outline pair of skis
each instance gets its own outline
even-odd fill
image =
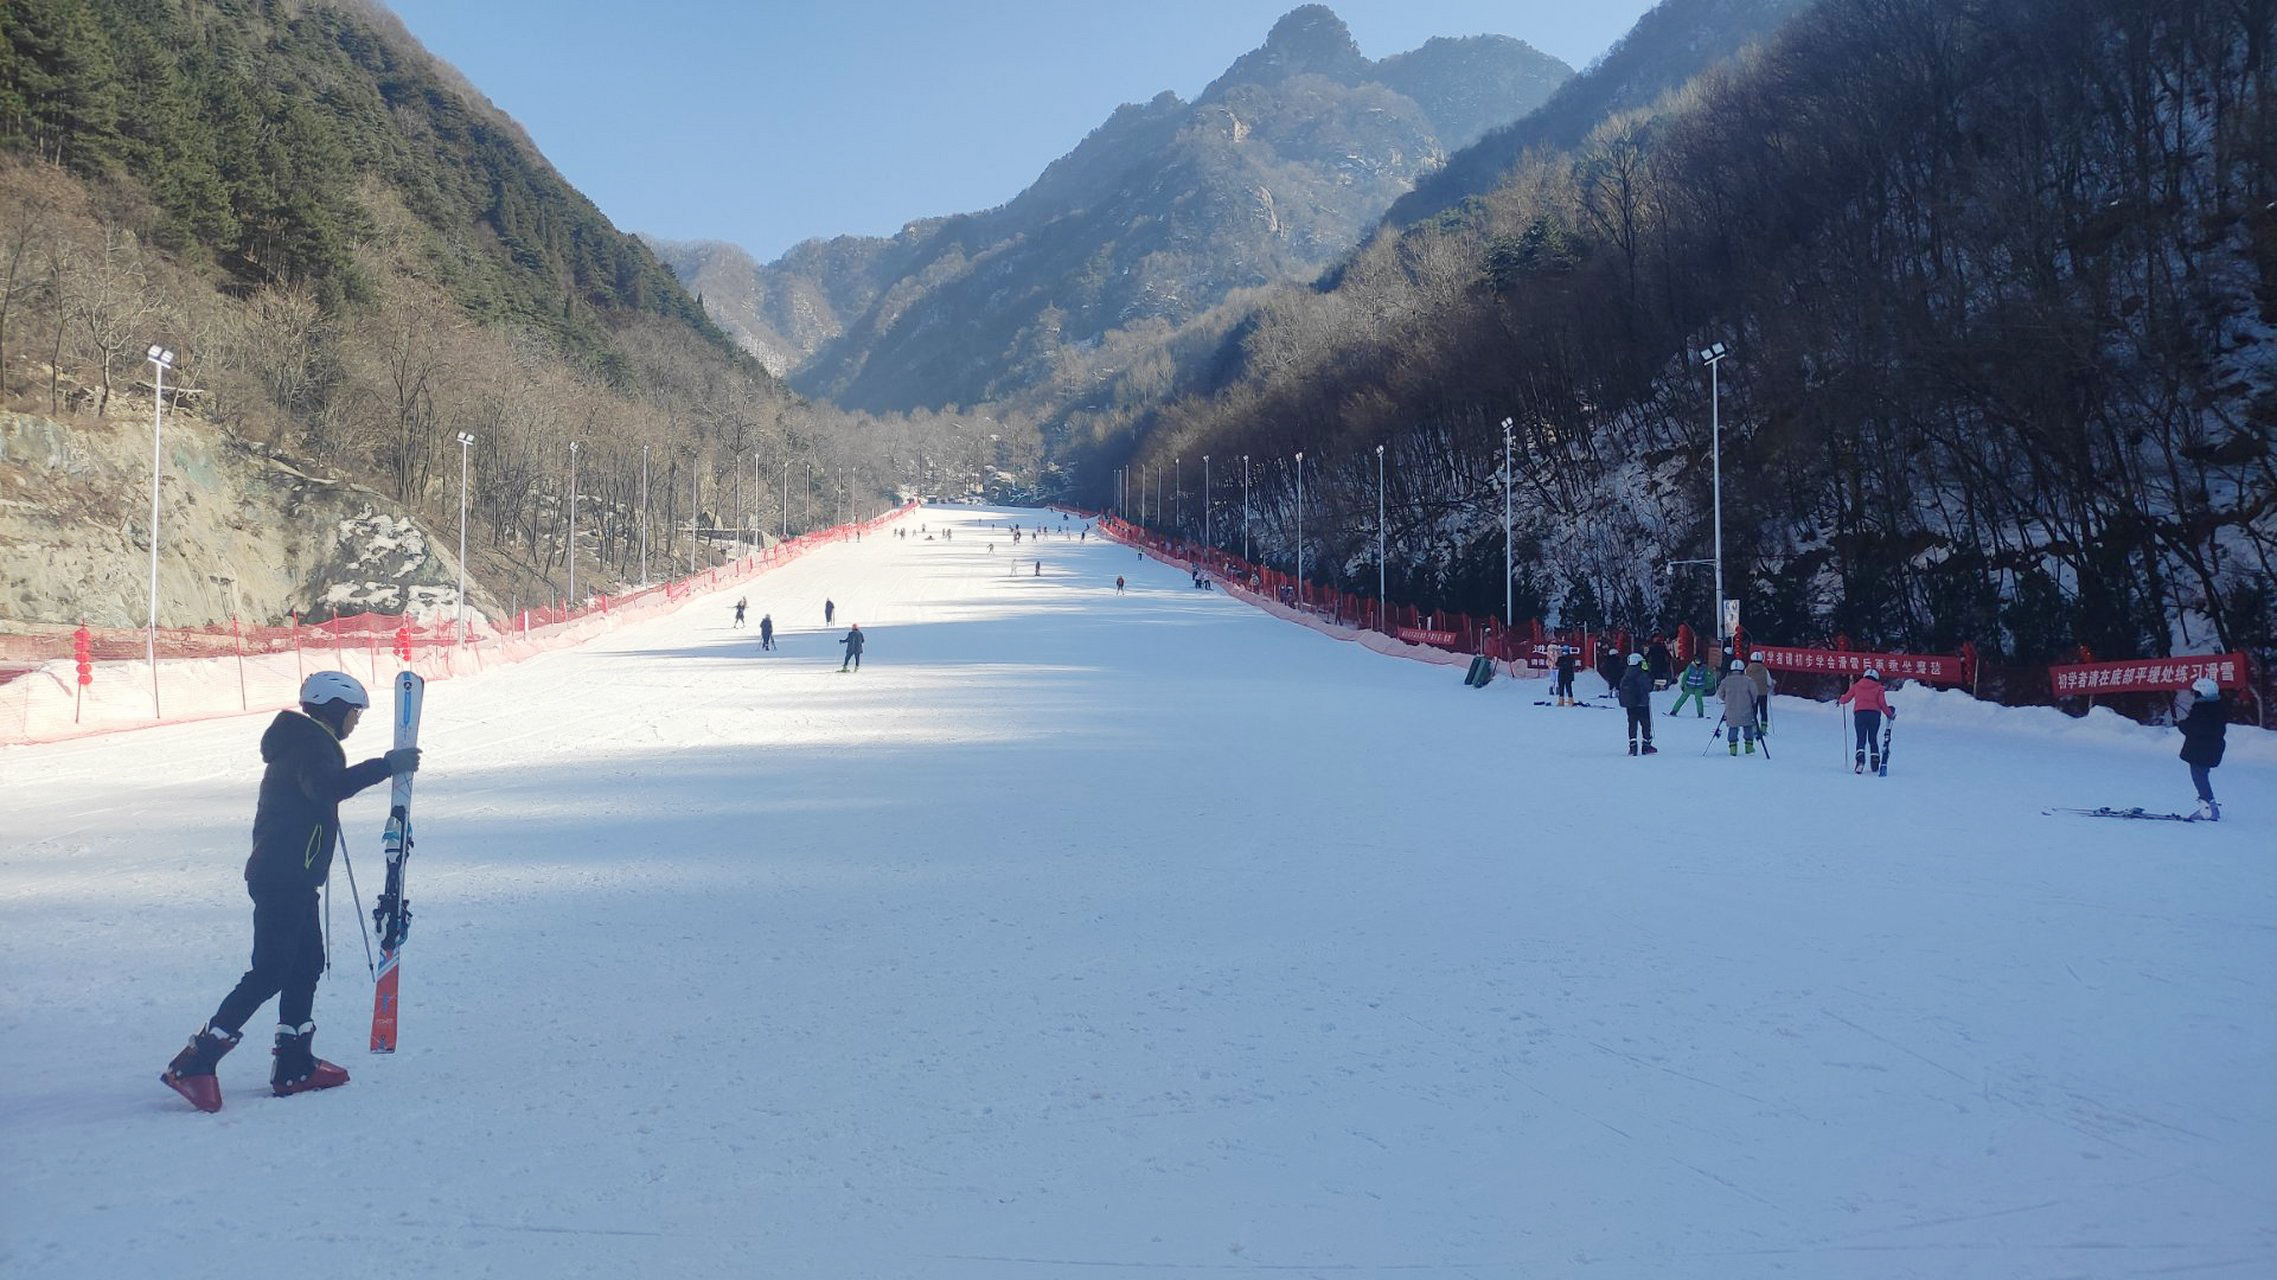
[[[410,810],[414,774],[406,772],[394,775],[388,819],[383,840],[386,868],[384,885],[372,913],[382,949],[376,979],[370,1047],[373,1053],[393,1053],[397,1042],[401,951],[411,919],[405,888],[404,867],[413,844]],[[398,749],[417,747],[425,680],[413,671],[403,671],[394,682],[393,746]]]
[[[2151,811],[2139,807],[2122,809],[2109,807],[2089,808],[2057,808],[2043,809],[2043,815],[2070,814],[2089,817],[2180,822],[2197,822],[2203,820],[2196,815]]]

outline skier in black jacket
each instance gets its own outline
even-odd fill
[[[1581,663],[1577,647],[1561,645],[1555,663],[1556,678],[1553,693],[1556,704],[1562,706],[1575,705],[1577,700],[1574,693],[1573,682]]]
[[[311,674],[301,688],[301,710],[280,712],[261,738],[260,751],[267,766],[259,790],[250,857],[243,872],[254,907],[252,966],[160,1077],[202,1111],[217,1111],[223,1103],[214,1070],[218,1061],[241,1041],[243,1025],[273,996],[280,996],[280,1020],[273,1052],[272,1090],[280,1096],[347,1083],[346,1071],[312,1054],[314,992],[326,961],[317,901],[338,841],[340,801],[392,776],[418,769],[419,749],[406,747],[349,767],[340,741],[353,732],[370,699],[361,684],[344,672],[328,671]]]
[[[2200,820],[2219,821],[2219,810],[2210,785],[2210,770],[2220,764],[2225,753],[2228,707],[2221,697],[2218,684],[2210,678],[2202,677],[2193,682],[2190,688],[2197,698],[2176,726],[2184,736],[2184,744],[2179,755],[2189,766],[2199,803],[2196,815]]]
[[[858,671],[861,665],[861,658],[865,644],[865,637],[857,624],[850,624],[850,631],[841,641],[847,651],[841,667],[842,672],[846,671],[850,663],[853,670]]]
[[[1652,708],[1650,696],[1653,689],[1653,682],[1641,653],[1631,652],[1627,658],[1627,668],[1617,687],[1619,704],[1626,710],[1628,723],[1629,754],[1633,756],[1657,754],[1652,741]],[[1639,747],[1640,732],[1642,743],[1641,753]]]

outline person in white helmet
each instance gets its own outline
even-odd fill
[[[252,966],[162,1074],[161,1080],[203,1111],[219,1111],[222,1100],[215,1072],[217,1062],[240,1042],[243,1026],[273,996],[279,997],[280,1024],[273,1053],[272,1090],[280,1096],[347,1083],[346,1071],[312,1054],[314,992],[325,962],[318,901],[338,839],[340,801],[392,776],[418,769],[419,749],[402,748],[349,767],[340,742],[352,733],[371,700],[360,682],[342,671],[312,673],[302,684],[300,711],[281,711],[261,738],[260,751],[266,765],[258,795],[250,855],[243,874],[254,906]]]
[[[1628,754],[1632,756],[1658,754],[1652,742],[1653,714],[1650,698],[1653,688],[1653,682],[1643,653],[1631,652],[1627,655],[1625,672],[1616,685],[1618,700],[1627,713],[1629,745]]]
[[[1761,650],[1755,650],[1750,653],[1745,672],[1755,689],[1755,702],[1757,718],[1756,729],[1757,737],[1767,737],[1769,724],[1771,696],[1775,690],[1776,684]]]
[[[1746,753],[1752,755],[1756,752],[1757,720],[1755,684],[1747,677],[1744,661],[1735,657],[1730,661],[1728,672],[1718,686],[1717,693],[1723,707],[1722,717],[1729,755],[1738,756],[1744,739]]]
[[[2189,766],[2199,805],[2196,815],[2201,820],[2218,821],[2220,812],[2210,784],[2210,771],[2221,763],[2225,750],[2226,728],[2229,710],[2217,683],[2209,677],[2199,677],[2190,684],[2189,691],[2196,697],[2176,726],[2185,738],[2179,757]]]

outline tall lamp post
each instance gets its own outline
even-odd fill
[[[148,659],[151,671],[154,719],[162,718],[155,650],[158,597],[158,575],[163,385],[164,372],[174,366],[175,352],[154,343],[148,348],[147,357],[154,367],[154,415],[151,519],[149,532],[150,542],[149,604],[147,634]]]
[[[1379,628],[1383,625],[1385,605],[1387,601],[1385,559],[1386,555],[1385,520],[1385,446],[1379,443],[1375,448],[1379,467],[1378,542],[1379,590],[1377,601],[1377,619]]]
[[[1205,545],[1212,545],[1212,505],[1210,455],[1204,455],[1205,473],[1204,493],[1202,497],[1204,512],[1205,534],[1204,541]]]
[[[1505,547],[1506,629],[1514,624],[1514,555],[1512,541],[1512,507],[1510,473],[1513,419],[1507,417],[1501,422],[1504,432],[1504,442],[1502,476],[1505,504],[1504,521]]]
[[[1250,558],[1251,546],[1250,542],[1251,476],[1250,455],[1242,454],[1243,498],[1242,518],[1243,558],[1246,563]]]
[[[1173,491],[1175,511],[1173,530],[1178,536],[1183,536],[1183,500],[1182,477],[1182,456],[1174,456],[1174,476]]]
[[[641,513],[641,581],[644,586],[649,582],[649,513],[648,488],[650,445],[643,445],[640,509]]]
[[[1304,453],[1298,450],[1295,454],[1296,474],[1297,536],[1296,559],[1299,600],[1300,608],[1305,601],[1304,551],[1305,550],[1303,524],[1304,508],[1303,467]]]
[[[465,610],[466,602],[466,531],[468,452],[475,439],[471,432],[461,431],[455,434],[461,449],[461,489],[459,509],[459,532],[458,555],[459,565],[458,620],[457,627],[459,643],[464,644],[466,640]]]
[[[787,459],[782,466],[781,491],[782,536],[788,538],[788,491],[787,482],[788,470],[791,462]]]
[[[568,594],[566,607],[570,612],[576,609],[575,571],[576,531],[575,527],[576,501],[576,460],[580,445],[573,440],[569,445],[568,534],[566,557],[568,568]]]
[[[1713,555],[1715,563],[1715,608],[1717,635],[1719,643],[1729,638],[1730,632],[1727,623],[1721,538],[1720,455],[1720,362],[1730,354],[1724,343],[1717,342],[1700,351],[1697,357],[1711,370],[1711,435],[1713,499]]]

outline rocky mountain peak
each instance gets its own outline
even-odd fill
[[[1206,100],[1238,84],[1272,84],[1300,74],[1317,74],[1346,84],[1363,80],[1371,64],[1359,49],[1346,24],[1327,5],[1307,4],[1289,12],[1276,22],[1263,45],[1239,58],[1201,97]]]

